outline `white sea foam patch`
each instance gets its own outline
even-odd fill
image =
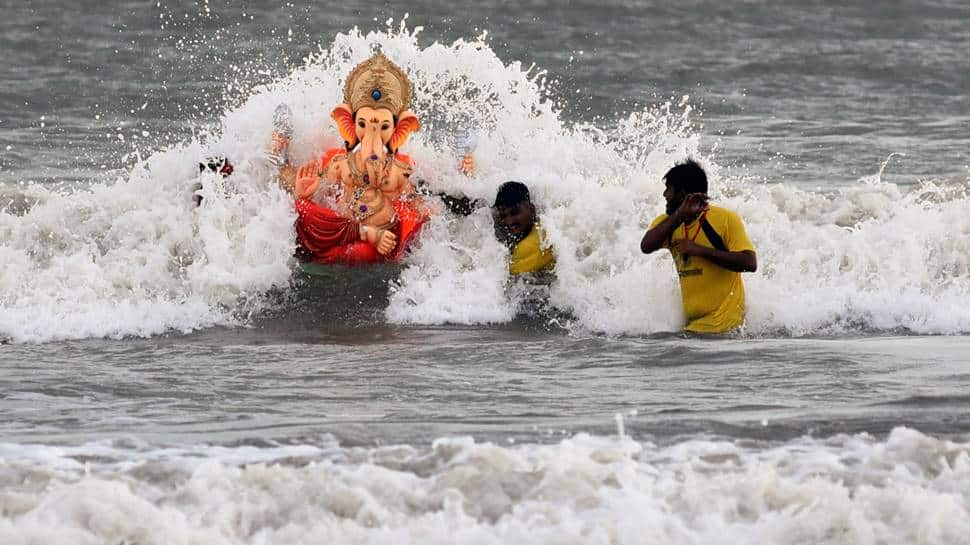
[[[749,325],[755,332],[783,328],[796,335],[863,328],[884,330],[901,329],[924,333],[964,333],[970,330],[970,240],[964,235],[970,231],[970,222],[964,213],[970,205],[965,189],[927,183],[904,194],[894,185],[881,182],[877,175],[831,197],[804,194],[781,185],[751,191],[747,200],[735,199],[736,207],[751,220],[752,238],[760,240],[759,257],[763,270],[748,277]]]
[[[882,441],[864,435],[798,440],[770,447],[749,441],[690,440],[665,447],[630,440],[580,435],[554,445],[502,446],[460,438],[438,440],[430,447],[341,448],[337,445],[221,448],[207,447],[157,450],[97,444],[78,447],[1,446],[0,539],[6,544],[95,543],[220,544],[435,543],[616,544],[665,543],[760,544],[919,543],[952,545],[970,543],[970,444],[934,438],[900,427]]]
[[[33,204],[25,209],[0,211],[0,311],[0,335],[19,341],[45,341],[68,338],[141,336],[235,322],[240,309],[259,306],[258,295],[275,286],[284,286],[288,282],[293,243],[291,208],[281,192],[266,191],[266,182],[248,174],[243,163],[239,177],[233,175],[231,191],[223,191],[229,183],[214,175],[206,179],[203,205],[196,209],[191,196],[198,178],[197,163],[203,153],[196,145],[156,153],[111,183],[74,190],[50,190],[38,185],[28,186],[23,199]]]

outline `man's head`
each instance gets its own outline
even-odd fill
[[[532,229],[535,222],[535,208],[531,201],[529,190],[524,184],[514,181],[509,181],[499,187],[493,207],[493,216],[495,220],[496,234],[500,240],[508,244],[514,244],[525,238]]]
[[[708,188],[708,182],[706,174],[702,167],[693,160],[689,159],[685,162],[677,165],[670,169],[664,177],[666,187],[663,195],[666,200],[666,214],[671,215],[678,209],[688,194],[695,193],[707,194]]]

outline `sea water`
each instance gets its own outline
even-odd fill
[[[296,4],[251,8],[211,2],[183,4],[81,3],[68,11],[52,4],[4,6],[0,147],[0,540],[7,543],[968,543],[970,533],[967,339],[970,323],[967,115],[966,7],[957,2],[890,6],[687,2],[676,8],[637,3],[413,5],[405,12]],[[414,84],[413,108],[423,125],[405,146],[430,189],[489,201],[500,183],[513,178],[529,185],[558,260],[556,281],[544,289],[509,285],[506,249],[494,240],[487,207],[465,218],[437,214],[403,265],[306,277],[295,263],[292,201],[274,186],[269,151],[274,109],[284,103],[294,111],[293,159],[303,162],[340,143],[328,111],[341,101],[344,75],[378,48],[406,70]],[[675,271],[667,254],[641,255],[638,240],[662,207],[663,172],[688,156],[699,160],[710,173],[713,200],[739,212],[758,251],[760,271],[745,275],[748,309],[745,329],[726,338],[685,338]],[[477,175],[467,178],[456,169],[470,128],[475,131]],[[227,179],[197,171],[200,159],[228,156],[236,169]],[[192,202],[199,182],[204,205]]]

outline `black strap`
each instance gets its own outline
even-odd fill
[[[721,236],[718,234],[707,220],[706,217],[701,217],[701,227],[714,249],[722,251],[728,251],[728,250]]]
[[[701,227],[705,233],[706,236],[711,243],[713,248],[722,251],[728,251],[726,246],[721,237],[710,224],[705,217],[701,217]],[[672,246],[672,242],[673,232],[668,238],[667,245],[668,248]]]

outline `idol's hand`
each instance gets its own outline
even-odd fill
[[[315,191],[319,182],[318,172],[315,164],[311,163],[302,167],[297,171],[295,188],[298,198],[309,198]]]
[[[437,200],[431,199],[425,199],[418,197],[412,197],[412,203],[414,204],[414,208],[421,214],[423,220],[425,221],[429,220],[432,216],[439,214],[443,212],[441,204]]]
[[[476,164],[473,156],[470,152],[464,156],[460,166],[460,171],[466,175],[470,176],[474,175],[476,168]]]
[[[387,255],[396,247],[396,236],[393,232],[386,230],[380,230],[376,247],[381,255]]]
[[[384,229],[380,229],[373,227],[368,226],[364,227],[366,240],[375,246],[379,254],[386,256],[393,250],[396,245],[396,235],[392,232]]]
[[[271,155],[282,160],[285,158],[287,149],[290,143],[290,138],[279,132],[274,131],[272,134],[272,144]]]

